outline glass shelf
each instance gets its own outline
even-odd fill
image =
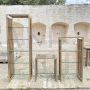
[[[79,62],[61,62],[64,63],[76,63],[74,64],[79,63],[81,62]]]
[[[76,73],[62,73],[62,75],[71,75],[75,74],[76,76]]]
[[[10,28],[30,28],[28,27],[7,27]]]
[[[28,39],[7,39],[10,40],[30,40]]]
[[[8,52],[30,52],[28,51],[17,51],[11,50]]]
[[[53,73],[36,73],[39,74],[55,74]]]
[[[63,52],[79,52],[77,51],[60,51]],[[79,50],[80,52],[82,51],[80,50]]]
[[[21,73],[23,74],[12,74],[15,75],[28,75],[30,74],[25,74]]]

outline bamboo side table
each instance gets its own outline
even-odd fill
[[[37,80],[38,72],[38,60],[41,59],[45,59],[43,60],[48,59],[53,59],[54,61],[54,78],[56,82],[56,78],[57,68],[57,60],[55,56],[56,55],[52,55],[42,54],[37,54],[35,60],[35,82]]]

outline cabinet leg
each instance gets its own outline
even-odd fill
[[[57,67],[56,63],[57,65],[57,61],[58,60],[54,59],[54,78],[56,82],[57,80],[57,74],[56,76],[57,72]]]
[[[86,50],[86,57],[85,66],[87,66],[88,60],[88,50]]]
[[[35,60],[35,82],[37,79],[37,60]]]

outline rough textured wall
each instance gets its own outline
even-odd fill
[[[90,5],[69,5],[63,6],[55,5],[57,6],[53,5],[49,5],[45,6],[44,5],[40,6],[27,6],[29,5],[23,6],[22,5],[18,6],[20,5],[16,6],[18,5],[12,6],[5,6],[1,5],[0,8],[0,17],[1,27],[1,31],[2,35],[1,33],[0,38],[2,38],[2,42],[5,42],[6,41],[6,18],[7,14],[29,14],[32,18],[32,22],[34,23],[38,22],[42,23],[46,25],[46,29],[50,29],[52,25],[53,24],[57,22],[61,22],[65,23],[69,25],[68,32],[67,36],[68,34],[68,36],[73,35],[74,35],[74,24],[78,23],[79,22],[86,22],[90,23]],[[49,37],[48,31],[46,36]],[[3,36],[4,34],[5,36]]]

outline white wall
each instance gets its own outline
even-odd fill
[[[34,23],[38,22],[42,23],[46,25],[46,33],[47,33],[46,35],[49,39],[50,37],[50,33],[51,27],[54,23],[59,22],[63,22],[68,24],[69,25],[68,30],[68,36],[74,36],[75,32],[74,34],[74,25],[79,22],[86,22],[90,23],[90,5],[68,5],[64,6],[56,5],[50,5],[44,6],[46,5],[38,6],[30,6],[26,5],[24,6],[20,5],[16,6],[18,5],[12,6],[5,6],[1,5],[0,8],[0,15],[1,27],[1,31],[2,33],[0,37],[3,39],[1,40],[4,44],[7,40],[7,35],[6,31],[7,33],[6,26],[6,18],[7,14],[27,14],[32,18],[32,22]]]

